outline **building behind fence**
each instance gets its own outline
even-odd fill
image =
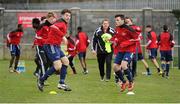
[[[83,1],[79,4],[73,3],[71,5],[66,6],[71,9],[72,13],[72,17],[69,28],[72,33],[74,37],[76,33],[76,29],[78,26],[82,26],[84,31],[88,34],[89,38],[91,39],[94,31],[101,23],[104,18],[109,18],[111,27],[114,27],[114,15],[117,14],[125,14],[126,16],[130,16],[137,25],[142,27],[143,28],[143,32],[144,38],[142,45],[146,44],[145,43],[145,38],[144,27],[148,24],[152,25],[157,33],[158,35],[162,30],[162,25],[167,24],[170,28],[170,33],[174,33],[176,44],[177,42],[177,29],[176,24],[177,20],[171,12],[171,9],[175,9],[179,8],[180,4],[179,0],[163,0],[165,4],[161,6],[158,6],[162,0],[137,0],[137,1],[141,2],[140,4],[135,2],[136,0],[128,0],[128,3],[123,0],[117,0],[115,4],[115,2],[110,3],[110,1],[106,1],[105,4],[100,3],[100,2],[96,2],[97,4],[94,8],[90,8],[90,6],[86,8],[86,7]],[[5,9],[1,9],[0,14],[0,59],[8,59],[10,54],[9,55],[8,49],[4,44],[6,38],[6,34],[16,28],[17,23],[18,23],[17,19],[17,14],[20,13],[46,13],[50,10],[10,10],[13,9],[7,6],[10,5],[14,5],[12,4],[6,4],[6,6],[4,5]],[[24,32],[24,36],[22,40],[22,58],[25,59],[32,59],[34,58],[35,50],[31,47],[33,42],[34,36],[35,34],[32,28],[26,28]],[[51,8],[51,5],[57,6],[58,4],[49,3],[49,7],[45,5],[44,9],[53,9],[49,11],[53,11],[59,15],[62,8],[66,8],[64,4],[61,9],[57,9]],[[28,4],[30,9],[42,9],[41,4],[35,4]],[[171,2],[171,6],[166,5],[165,7],[166,2]],[[126,4],[128,8],[122,7],[122,3]],[[154,6],[155,9],[149,8],[144,8],[142,7],[147,7]],[[177,50],[174,51],[174,56],[177,57]],[[92,58],[94,57],[89,57],[90,55],[92,56],[88,50],[88,57],[88,58]],[[107,4],[108,2],[110,6],[101,6]],[[77,6],[82,7],[80,8],[74,7],[72,6]],[[116,5],[115,9],[114,7],[113,9],[114,5]],[[145,1],[146,1],[146,5],[145,6]],[[152,2],[147,2],[147,1],[151,1]],[[80,4],[83,4],[83,5],[80,6]],[[33,6],[34,5],[34,7],[30,7]],[[156,3],[154,2],[157,1]],[[89,49],[90,51],[90,46]]]

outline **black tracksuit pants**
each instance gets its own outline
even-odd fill
[[[97,54],[98,65],[101,78],[102,79],[104,79],[104,75],[106,74],[106,79],[108,79],[108,81],[111,77],[111,67],[112,57],[112,53],[105,53],[103,54]],[[106,63],[106,73],[104,72],[105,70],[104,65],[105,67],[105,61]]]

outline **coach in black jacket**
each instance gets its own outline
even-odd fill
[[[114,35],[115,31],[113,28],[109,27],[109,21],[108,19],[104,19],[102,22],[102,26],[96,29],[96,31],[94,33],[92,41],[92,53],[97,55],[98,64],[101,78],[101,81],[104,81],[104,76],[105,74],[104,69],[104,65],[106,61],[106,81],[109,81],[111,76],[111,66],[112,56],[113,52],[112,45],[109,40],[110,40],[110,38]]]

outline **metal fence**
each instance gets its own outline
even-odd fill
[[[25,2],[22,2],[22,0],[18,0],[12,1],[14,0],[9,0],[10,3],[7,3],[6,0],[2,0],[0,3],[2,4],[0,5],[6,9],[23,9],[27,10],[38,9],[61,9],[75,7],[79,7],[82,9],[141,9],[147,7],[153,8],[156,9],[164,9],[168,10],[175,9],[180,9],[180,0],[88,0],[90,1],[84,0],[80,0],[83,2],[60,2],[62,1],[56,2],[50,2],[45,0],[41,1],[44,3],[31,3],[30,0],[26,0]],[[12,2],[14,3],[11,3]]]
[[[161,28],[163,24],[167,24],[170,28],[170,31],[172,34],[175,29],[176,31],[176,24],[177,20],[169,10],[160,10],[148,9],[128,10],[115,10],[111,9],[107,10],[99,9],[96,10],[92,9],[81,9],[75,8],[77,9],[72,10],[72,20],[70,26],[70,31],[72,31],[72,35],[75,35],[77,26],[81,25],[82,26],[84,31],[88,33],[90,40],[95,30],[101,23],[104,18],[109,18],[111,26],[114,27],[114,15],[117,14],[124,14],[127,16],[131,16],[133,19],[134,23],[144,28],[147,24],[151,24],[154,28],[155,31],[158,35],[162,30],[162,28]],[[6,34],[14,29],[17,23],[18,23],[17,18],[17,14],[20,13],[37,13],[48,12],[48,10],[43,10],[45,11],[39,10],[5,10],[4,12],[0,14],[0,35],[1,33],[0,41],[1,45],[0,46],[0,50],[1,58],[5,59],[9,58],[9,54],[8,49],[2,44],[5,42]],[[22,58],[27,59],[33,59],[34,54],[34,50],[31,47],[34,37],[35,34],[32,28],[26,28],[24,31],[24,36],[22,40]],[[177,42],[177,32],[174,32],[175,38],[176,44]],[[177,50],[176,49],[173,56],[177,57]],[[59,15],[60,11],[61,10],[53,10]],[[146,36],[144,32],[143,31],[144,38],[144,40]],[[146,41],[143,41],[142,45],[144,45]],[[91,58],[93,57],[89,57],[92,54],[88,54],[88,57]]]

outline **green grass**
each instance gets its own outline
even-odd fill
[[[36,79],[32,74],[35,68],[35,65],[33,61],[26,61],[26,72],[21,74],[11,73],[8,72],[8,67],[9,61],[5,60],[1,60],[0,63],[0,103],[28,103],[26,102],[33,103],[46,103],[44,102],[53,103],[70,103],[75,102],[80,103],[116,103],[120,102],[127,103],[176,103],[180,102],[180,70],[176,69],[170,69],[170,79],[166,79],[161,77],[156,74],[155,68],[151,64],[150,67],[153,72],[153,76],[145,76],[141,74],[145,70],[141,62],[138,62],[138,75],[135,81],[135,90],[134,88],[135,95],[130,96],[125,94],[127,92],[120,93],[119,87],[114,83],[114,79],[113,74],[110,82],[101,82],[99,76],[99,72],[97,66],[97,60],[88,60],[88,64],[89,74],[84,76],[81,72],[81,68],[78,60],[74,61],[77,63],[75,65],[78,70],[78,74],[73,76],[70,67],[68,70],[68,74],[66,82],[72,88],[72,92],[65,92],[56,88],[58,82],[59,76],[54,75],[47,80],[51,85],[44,88],[45,92],[41,92],[37,89],[36,84]],[[56,95],[50,95],[48,91],[54,90],[59,93]]]

